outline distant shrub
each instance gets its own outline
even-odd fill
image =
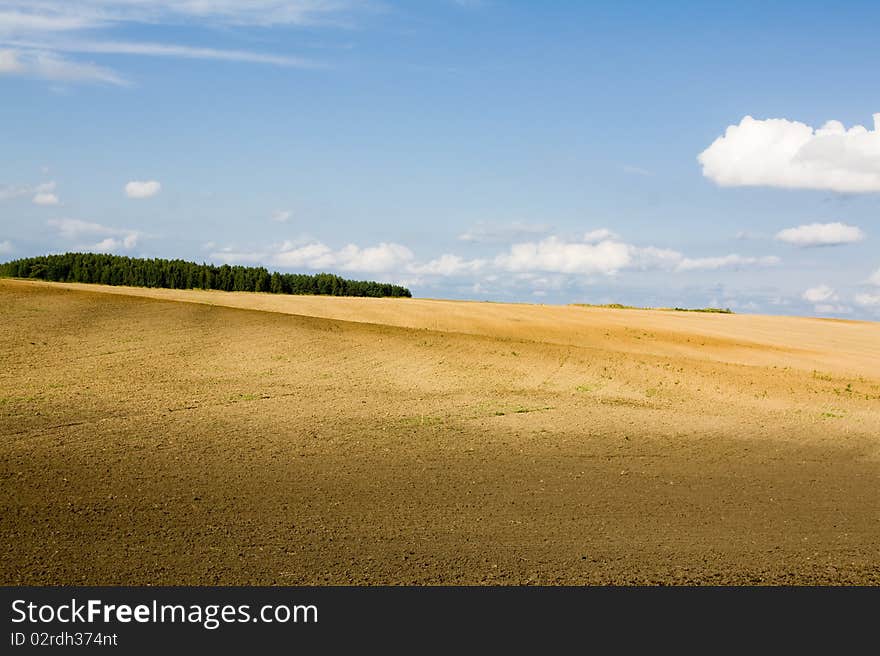
[[[727,314],[733,314],[733,311],[729,308],[715,308],[711,307],[703,308],[683,308],[678,307],[674,308],[675,311],[688,312],[716,313]]]
[[[581,307],[629,310],[658,310],[688,312],[716,313],[727,314],[735,314],[730,308],[715,308],[711,307],[703,308],[690,308],[676,307],[672,308],[664,307],[643,307],[624,305],[619,303],[599,304],[575,303],[574,306]]]

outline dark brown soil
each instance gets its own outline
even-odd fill
[[[767,346],[764,365],[723,361],[728,343],[675,355],[676,337],[661,335],[654,353],[638,339],[627,349],[626,328],[603,327],[607,340],[562,345],[525,326],[522,339],[351,322],[0,281],[0,532],[0,584],[295,584],[880,583],[880,375],[825,373],[787,364],[786,351]]]

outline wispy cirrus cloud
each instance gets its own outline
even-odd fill
[[[129,81],[120,74],[108,68],[89,62],[75,62],[46,49],[35,50],[3,49],[0,53],[0,75],[8,75],[35,78],[58,82],[101,83],[120,86],[129,86]]]
[[[100,83],[121,86],[131,84],[124,74],[95,62],[72,59],[66,55],[118,55],[207,60],[311,69],[321,65],[317,62],[288,54],[208,47],[177,43],[138,42],[113,38],[115,31],[134,24],[163,25],[195,24],[221,26],[225,28],[280,28],[351,25],[354,14],[370,5],[354,0],[82,0],[75,2],[55,0],[0,0],[0,74],[76,83]]]
[[[17,49],[12,53],[40,53],[49,50],[53,52],[143,56],[265,64],[286,67],[309,68],[319,68],[319,64],[304,58],[241,50],[232,50],[162,43],[117,41],[81,41],[39,42],[10,40],[4,44]]]
[[[0,32],[28,33],[41,32],[61,32],[104,28],[125,23],[158,24],[167,23],[182,24],[195,22],[226,26],[250,26],[263,27],[284,26],[351,25],[353,12],[366,7],[367,3],[356,0],[76,0],[3,0],[0,4]]]
[[[776,266],[782,262],[778,256],[767,256],[755,257],[736,254],[730,254],[725,256],[694,258],[683,258],[676,266],[676,271],[695,271],[702,270],[707,271],[727,269],[732,270],[751,268],[763,268]]]

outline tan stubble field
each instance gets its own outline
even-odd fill
[[[0,559],[0,584],[285,584],[880,583],[880,324],[809,319],[403,299],[360,299],[141,289],[1,280],[0,293],[0,524],[5,546]]]

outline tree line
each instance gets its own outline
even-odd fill
[[[411,297],[411,292],[403,286],[377,282],[348,280],[333,274],[321,273],[313,275],[269,272],[266,268],[224,265],[200,264],[177,259],[145,259],[106,254],[84,253],[68,253],[17,259],[0,265],[0,277],[32,278],[60,282],[75,282],[159,288],[262,292],[281,294],[303,294],[370,297]]]

